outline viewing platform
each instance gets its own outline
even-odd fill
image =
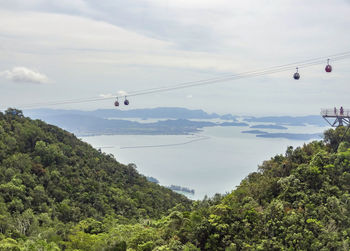
[[[331,109],[321,109],[321,116],[327,121],[328,125],[329,123],[332,127],[345,126],[349,125],[350,121],[350,109],[343,109],[342,107],[339,109],[335,108]]]

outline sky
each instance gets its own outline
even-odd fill
[[[350,0],[321,1],[283,0],[279,1],[265,0],[248,0],[244,1],[226,0],[127,0],[0,0],[0,110],[10,107],[25,108],[30,104],[39,103],[35,108],[46,107],[61,109],[80,109],[89,110],[109,108],[114,109],[112,100],[49,106],[47,103],[132,93],[134,91],[175,85],[187,82],[213,78],[281,65],[350,51]],[[319,114],[321,108],[341,107],[350,108],[349,98],[350,59],[331,62],[334,72],[327,74],[324,70],[325,64],[300,69],[301,78],[297,81],[292,78],[294,69],[278,73],[158,93],[129,97],[130,105],[117,108],[124,109],[163,107],[185,107],[191,109],[202,109],[209,112],[259,116],[266,115],[298,115]]]

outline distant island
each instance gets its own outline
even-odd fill
[[[265,134],[269,133],[264,131],[258,130],[245,130],[247,131],[243,131],[240,133],[253,134],[258,134],[256,135],[261,134]]]
[[[246,131],[242,131],[242,133],[254,134],[257,136],[255,137],[270,138],[284,138],[292,140],[303,140],[318,139],[322,138],[322,134],[320,133],[275,133],[270,133],[265,131],[257,130],[248,130]]]
[[[274,124],[270,124],[266,125],[263,124],[259,125],[261,124],[257,125],[250,126],[250,128],[263,129],[274,129],[287,130],[288,128],[284,126]]]
[[[322,139],[322,133],[312,133],[308,134],[296,133],[263,133],[265,134],[260,134],[256,135],[257,137],[268,138],[284,138],[292,140],[303,140],[318,139],[318,140]]]
[[[159,184],[159,180],[151,176],[146,176],[146,179],[151,182],[154,183]]]
[[[201,110],[191,110],[183,108],[155,108],[153,109],[140,109],[124,111],[112,109],[90,111],[68,110],[41,109],[29,110],[25,111],[26,115],[36,119],[40,119],[46,122],[63,128],[79,136],[108,135],[183,135],[198,133],[203,127],[226,126],[240,126],[245,127],[250,125],[247,123],[237,121],[234,116],[227,114],[221,116],[215,113],[209,114]],[[147,119],[167,119],[148,123],[128,120],[132,118]],[[227,120],[224,122],[211,122],[210,119],[216,119]]]
[[[296,126],[304,126],[308,124],[311,125],[320,126],[324,126],[325,122],[321,116],[317,115],[309,115],[307,116],[295,116],[297,117],[289,116],[277,116],[257,117],[248,117],[243,120],[249,123],[250,122],[257,122],[262,123],[260,122],[269,123],[273,123],[277,125]]]
[[[188,193],[193,195],[195,194],[195,190],[193,189],[188,188],[174,185],[169,185],[171,186],[167,186],[167,188],[172,189],[170,190],[181,192]]]
[[[46,122],[63,128],[79,136],[110,135],[185,135],[199,133],[204,127],[230,127],[234,126],[241,127],[249,127],[254,129],[288,130],[287,126],[304,126],[308,125],[321,126],[326,126],[325,122],[319,115],[299,116],[295,117],[289,116],[277,116],[259,117],[237,116],[230,114],[220,115],[216,113],[208,113],[202,110],[193,110],[185,108],[175,107],[159,107],[155,108],[126,110],[114,109],[100,109],[91,111],[53,109],[37,109],[25,110],[24,114],[33,118],[42,120]],[[254,134],[258,137],[273,138],[283,138],[300,140],[319,139],[319,133],[304,134],[294,133],[274,133],[257,130],[246,130],[241,133],[247,133]],[[143,121],[148,119],[157,120],[151,122]]]
[[[176,185],[171,185],[169,186],[165,186],[168,188],[172,190],[177,192],[181,192],[190,194],[194,195],[196,190],[185,187],[183,187]],[[158,184],[159,184],[159,180],[155,178],[150,176],[146,176],[146,179],[151,182]]]
[[[197,133],[204,127],[223,126],[250,126],[246,123],[235,122],[223,123],[217,123],[206,121],[195,121],[184,119],[169,119],[164,121],[162,120],[150,123],[143,123],[120,119],[113,119],[113,120],[89,116],[68,114],[66,115],[49,116],[44,119],[45,122],[58,126],[79,136],[110,135],[185,135]]]

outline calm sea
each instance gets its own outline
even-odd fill
[[[250,173],[256,171],[259,165],[277,154],[284,154],[287,146],[297,147],[303,145],[304,141],[297,140],[279,139],[259,138],[254,135],[240,133],[248,127],[210,127],[195,135],[158,135],[154,136],[144,135],[108,135],[85,137],[81,138],[96,148],[100,148],[104,152],[113,154],[118,161],[125,164],[134,163],[141,174],[157,178],[161,185],[178,185],[195,190],[195,196],[187,196],[193,199],[202,199],[205,195],[212,196],[216,193],[224,194],[231,191]],[[326,128],[307,126],[305,127],[291,127],[287,130],[267,130],[271,132],[285,132],[316,133],[323,132]]]

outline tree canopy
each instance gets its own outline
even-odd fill
[[[343,127],[326,131],[323,141],[315,141],[296,148],[288,147],[284,155],[277,155],[262,163],[256,172],[249,174],[232,193],[192,202],[156,184],[148,182],[145,177],[139,174],[133,165],[126,166],[119,163],[112,156],[101,153],[69,133],[41,121],[24,118],[20,111],[9,110],[0,115],[0,250],[193,250],[349,250],[350,242],[350,133]]]

